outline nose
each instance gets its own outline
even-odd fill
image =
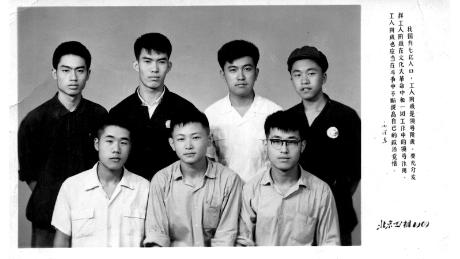
[[[77,78],[77,74],[76,70],[71,70],[70,75],[70,80],[76,80]]]
[[[117,142],[116,142],[112,145],[112,149],[113,153],[115,153],[119,154],[121,149],[120,146],[121,145]]]
[[[193,147],[192,142],[189,138],[189,140],[186,140],[185,144],[185,148],[188,150],[192,149]]]
[[[237,74],[237,79],[242,80],[246,79],[245,78],[245,75],[243,71],[244,70],[239,70]]]
[[[288,153],[288,149],[287,144],[286,142],[282,142],[280,149],[280,152],[283,153]]]
[[[310,82],[308,76],[306,75],[302,75],[301,80],[301,82],[306,84]]]
[[[158,70],[159,66],[158,66],[157,62],[152,62],[151,71],[154,72],[158,72]]]

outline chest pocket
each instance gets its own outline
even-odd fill
[[[73,238],[77,238],[75,239],[86,237],[93,235],[96,226],[95,225],[95,214],[94,209],[84,209],[82,210],[73,210],[71,213],[72,234]]]
[[[143,235],[144,231],[144,224],[145,220],[146,210],[138,209],[126,209],[123,213],[123,223],[122,221],[123,229],[123,233],[127,234],[128,235]]]
[[[310,217],[300,213],[296,213],[292,223],[292,233],[290,237],[295,245],[305,245],[309,243],[313,243],[315,235],[316,229],[317,218]]]

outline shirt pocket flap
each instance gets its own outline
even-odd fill
[[[82,210],[72,210],[71,214],[71,218],[72,220],[76,220],[89,219],[94,218],[94,209],[84,209]]]
[[[132,218],[145,219],[146,215],[146,210],[138,209],[126,209],[123,214],[124,217]]]

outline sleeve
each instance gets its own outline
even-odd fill
[[[158,172],[153,178],[151,182],[150,187],[147,206],[147,211],[145,225],[145,234],[146,236],[143,242],[144,246],[148,246],[157,245],[164,247],[170,246],[169,227],[169,223],[166,210],[165,201],[165,194],[163,186],[165,185],[165,180],[160,178],[161,172]]]
[[[244,185],[242,193],[242,207],[240,212],[239,221],[239,225],[238,234],[236,242],[236,246],[255,246],[254,237],[256,222],[256,212],[253,210],[252,205],[253,197],[253,193],[251,189],[248,185]]]
[[[34,127],[30,124],[32,123],[29,118],[29,116],[27,116],[20,125],[18,132],[18,148],[19,176],[19,180],[29,182],[38,180],[38,176],[36,171],[40,168],[40,160],[38,156],[41,152],[37,150],[40,145],[36,142],[41,138],[34,137],[33,129]]]
[[[321,205],[318,215],[318,221],[316,231],[316,243],[319,245],[340,245],[340,234],[338,216],[334,198],[332,192],[328,186],[325,186],[323,193],[321,196],[320,207]]]
[[[238,229],[238,218],[241,207],[241,198],[242,182],[238,175],[235,174],[227,189],[228,189],[228,193],[224,198],[222,206],[222,211],[218,225],[214,236],[211,242],[211,246],[234,246],[237,235]]]
[[[71,221],[71,214],[69,201],[68,196],[68,185],[65,181],[62,185],[58,194],[53,213],[51,223],[54,227],[63,233],[69,236],[72,236]]]

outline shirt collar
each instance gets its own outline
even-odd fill
[[[71,112],[60,102],[58,97],[58,93],[57,92],[51,100],[51,106],[53,114],[57,117],[60,117],[65,115]],[[81,99],[75,110],[71,113],[80,114],[84,111],[84,110],[86,106],[86,100],[81,95]]]
[[[300,186],[304,186],[307,188],[309,188],[308,177],[308,175],[299,164],[300,174],[300,176],[298,180],[296,185],[300,187]],[[271,167],[270,168],[264,171],[261,181],[261,185],[272,185],[274,184],[273,180],[270,175]]]
[[[229,95],[228,93],[227,95],[224,99],[224,106],[225,110],[224,110],[226,113],[234,111],[235,109],[232,107]],[[260,96],[259,96],[256,94],[255,93],[253,101],[248,111],[249,112],[250,112],[255,109],[257,109],[257,106],[260,101]]]
[[[154,101],[151,105],[146,102],[142,97],[139,90],[139,87],[137,87],[136,91],[139,98],[141,102],[141,105],[146,106],[154,106],[159,104],[163,98],[164,95],[166,91],[166,86],[164,86],[164,88],[160,96],[155,100]]]
[[[90,173],[85,181],[86,182],[85,186],[85,190],[90,190],[98,187],[102,187],[97,175],[97,169],[99,162],[98,162],[90,169]],[[135,184],[133,183],[132,174],[125,168],[123,168],[123,174],[122,178],[119,183],[120,185],[128,188],[134,190],[135,188]]]
[[[207,167],[206,171],[204,175],[205,177],[213,179],[216,178],[216,170],[213,170],[214,164],[209,158],[205,158],[207,159]],[[173,173],[172,171],[172,176],[174,180],[177,180],[182,178],[183,176],[182,172],[180,170],[180,160],[179,160],[175,166],[172,167]]]

